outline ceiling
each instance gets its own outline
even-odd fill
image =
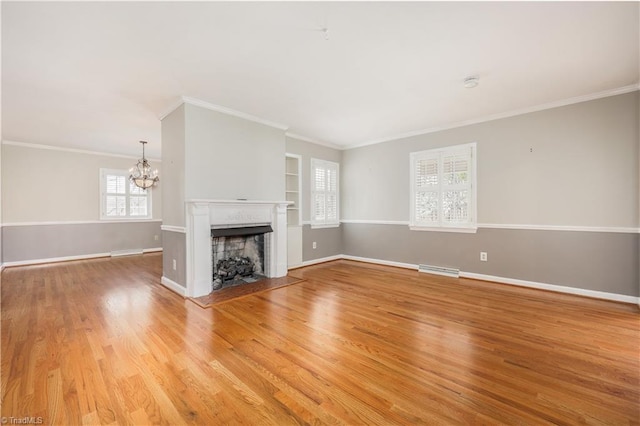
[[[213,2],[2,2],[2,140],[134,155],[140,154],[138,140],[149,140],[148,156],[160,157],[160,118],[185,96],[285,125],[289,132],[311,140],[346,148],[534,107],[596,93],[632,88],[639,83],[640,65],[639,6],[638,2]],[[480,77],[479,87],[465,90],[462,79],[471,75]]]

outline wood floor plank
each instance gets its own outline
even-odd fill
[[[42,416],[45,424],[250,424],[254,425],[325,424],[336,425],[567,424],[640,425],[640,315],[637,306],[473,280],[433,276],[409,270],[342,260],[292,271],[290,275],[301,282],[251,295],[204,309],[161,286],[162,254],[145,255],[4,269],[1,276],[1,416],[8,417]]]

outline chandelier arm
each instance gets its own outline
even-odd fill
[[[143,146],[143,154],[141,159],[137,163],[135,167],[131,169],[129,178],[132,183],[145,190],[157,184],[159,178],[157,175],[157,170],[152,171],[150,166],[145,156],[145,147],[146,141],[139,141]]]

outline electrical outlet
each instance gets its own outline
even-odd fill
[[[174,272],[175,271],[177,267],[176,263],[176,259],[173,259],[172,264]]]
[[[317,248],[317,243],[314,241],[312,244],[312,248],[315,249]]]
[[[154,235],[154,240],[157,241],[159,240],[159,236],[158,235]]]
[[[487,252],[480,252],[480,260],[484,262],[487,262],[488,260]]]

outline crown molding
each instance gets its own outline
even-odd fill
[[[67,148],[61,146],[47,145],[35,143],[3,140],[1,145],[18,146],[23,148],[44,149],[51,151],[73,152],[75,154],[99,155],[107,157],[124,158],[131,160],[137,160],[141,157],[132,155],[116,154],[110,152],[90,151],[85,149]],[[159,163],[163,161],[156,158],[147,158],[147,160]]]
[[[335,144],[314,139],[291,132],[285,132],[285,136],[295,139],[314,144],[328,147],[334,149],[343,151],[344,147]]]
[[[402,133],[396,135],[355,144],[339,145],[315,139],[291,132],[286,132],[284,136],[338,150],[346,150],[427,134],[507,118],[545,110],[628,93],[640,90],[640,83],[630,85],[575,97],[515,110],[490,115],[482,117],[414,131]],[[273,122],[238,111],[193,98],[183,96],[168,108],[166,112],[160,115],[159,120],[163,119],[182,105],[186,103],[219,112],[235,116],[286,131],[289,127],[285,125]]]
[[[246,113],[222,106],[214,104],[195,98],[185,96],[181,96],[179,100],[171,104],[165,111],[159,115],[159,120],[162,120],[177,109],[184,104],[188,104],[204,108],[210,110],[241,118],[281,130],[286,130],[289,126],[251,115]]]
[[[171,104],[164,112],[159,115],[159,120],[163,120],[165,118],[184,104],[188,104],[223,113],[252,121],[282,130],[287,130],[289,126],[257,117],[235,110],[214,104],[194,98],[182,96],[179,100]],[[285,136],[306,142],[327,147],[338,150],[343,150],[344,147],[331,143],[318,140],[291,132],[286,132]]]
[[[163,112],[159,114],[158,119],[161,121],[185,103],[181,96],[177,101],[171,103]]]
[[[393,136],[368,141],[361,143],[345,145],[342,149],[347,150],[391,141],[401,139],[462,127],[470,125],[483,123],[492,121],[560,107],[623,94],[629,93],[640,90],[640,83],[636,83],[631,85],[580,96],[565,99],[539,105],[506,112],[494,114],[482,117],[420,130],[403,133]]]
[[[246,113],[222,106],[214,104],[194,98],[183,96],[182,99],[183,103],[192,105],[234,116],[281,130],[286,131],[289,126],[251,115]]]

